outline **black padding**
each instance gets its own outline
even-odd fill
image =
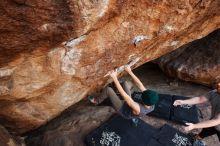
[[[86,142],[87,146],[107,146],[107,144],[109,144],[109,146],[115,145],[113,146],[136,146],[134,145],[142,146],[146,146],[149,142],[153,135],[157,133],[158,131],[159,130],[147,124],[143,121],[139,119],[137,126],[134,125],[131,120],[124,119],[124,118],[118,115],[115,115],[115,116],[95,130],[89,134],[86,138]],[[104,138],[105,137],[108,132],[108,136],[112,135],[110,139],[105,141]],[[116,145],[118,141],[119,145]]]
[[[151,113],[149,113],[150,116],[154,116],[165,119],[170,120],[172,106],[173,102],[172,99],[172,95],[163,94],[159,94],[159,100],[157,104],[155,106],[154,112],[153,110]]]
[[[179,106],[173,108],[173,113],[171,117],[171,120],[181,123],[183,123],[183,124],[187,122],[194,123],[198,123],[199,121],[198,109],[197,108],[195,105],[191,106],[187,105],[183,105]],[[173,96],[173,100],[175,101],[176,100],[184,100],[189,99],[188,97],[178,96]]]
[[[183,133],[172,127],[168,125],[164,125],[158,133],[154,135],[154,139],[160,143],[164,146],[192,146],[193,142],[193,140],[190,136]]]
[[[157,141],[156,140],[156,139],[152,138],[148,144],[147,146],[165,146],[161,144]]]
[[[159,100],[157,104],[155,106],[155,110],[150,113],[147,115],[154,116],[160,118],[166,119],[167,120],[171,120],[181,124],[185,124],[187,122],[193,123],[197,123],[199,122],[199,118],[198,109],[195,105],[191,106],[186,105],[180,106],[176,106],[178,107],[173,106],[174,101],[177,100],[181,99],[182,100],[189,99],[189,97],[180,96],[163,94],[159,94]]]

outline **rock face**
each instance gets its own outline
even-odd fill
[[[11,136],[5,128],[0,125],[0,145],[3,146],[25,146],[25,143],[24,145],[23,140],[19,139],[21,138]]]
[[[66,108],[82,99],[87,94],[104,85],[108,79],[103,77],[108,71],[121,66],[129,62],[130,60],[140,58],[137,66],[161,56],[193,40],[206,36],[207,34],[220,27],[220,0],[208,0],[204,1],[194,0],[102,0],[65,0],[55,1],[50,0],[46,1],[34,0],[9,0],[0,2],[0,90],[0,122],[9,129],[21,133],[38,127],[58,115]]]
[[[183,80],[190,81],[206,85],[211,86],[215,85],[215,83],[220,81],[220,42],[220,30],[217,30],[210,34],[206,37],[188,44],[176,50],[171,53],[160,58],[156,61],[159,65],[162,70],[170,76],[179,78]]]
[[[84,103],[80,104],[70,108],[63,114],[57,118],[56,118],[50,122],[45,126],[44,126],[29,134],[25,141],[26,141],[27,146],[62,146],[60,145],[67,146],[84,146],[84,140],[87,134],[99,126],[105,121],[109,119],[114,112],[115,112],[113,108],[106,106],[92,106]]]

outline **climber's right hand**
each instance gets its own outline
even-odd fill
[[[117,71],[115,70],[113,70],[108,73],[110,77],[114,79],[117,78]]]
[[[126,65],[125,67],[125,71],[129,73],[132,72],[132,71],[129,65]]]

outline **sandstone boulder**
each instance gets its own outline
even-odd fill
[[[17,137],[10,135],[6,129],[0,125],[0,145],[3,146],[25,146],[24,142],[23,141],[23,140],[18,137]]]
[[[58,1],[50,0],[45,1],[37,0],[9,0],[0,2],[0,101],[0,123],[9,129],[21,133],[36,128],[60,114],[65,109],[71,105],[79,101],[89,93],[103,86],[107,80],[104,76],[108,71],[121,66],[134,59],[141,58],[136,67],[144,63],[159,57],[187,43],[205,36],[209,33],[220,27],[220,1],[218,0],[150,0],[105,0],[101,1],[97,0],[62,0]]]
[[[212,33],[206,37],[183,46],[169,54],[164,56],[160,58],[156,61],[164,72],[170,76],[182,79],[182,80],[191,81],[197,83],[206,85],[211,86],[215,85],[215,83],[220,81],[220,56],[220,30],[216,30],[216,31]]]
[[[50,122],[45,126],[43,126],[36,130],[28,134],[30,135],[25,139],[27,146],[62,146],[60,145],[67,146],[85,146],[84,141],[85,138],[89,132],[90,132],[102,124],[102,123],[110,118],[114,112],[114,109],[110,107],[106,106],[88,106],[90,105],[84,103],[80,103],[80,104],[70,108],[66,111],[60,116]]]

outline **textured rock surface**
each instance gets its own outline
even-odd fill
[[[22,139],[21,139],[17,137],[11,136],[5,128],[0,125],[0,145],[3,146],[25,146],[25,145]]]
[[[97,127],[104,121],[114,113],[107,107],[93,107],[89,104],[83,101],[72,107],[66,112],[51,122],[49,122],[47,126],[44,126],[37,130],[29,134],[26,140],[28,146],[58,146],[62,145],[69,146],[85,146],[84,141],[83,143],[85,137],[89,132]],[[138,76],[143,81],[146,86],[157,91],[161,93],[181,95],[190,96],[198,96],[206,93],[211,90],[205,86],[193,84],[179,80],[174,82],[172,79],[166,77],[156,65],[146,64],[134,71]],[[152,117],[144,117],[144,121],[156,127],[160,127],[165,124],[169,124],[182,131],[184,131],[182,126],[176,124],[172,122],[159,119]],[[204,140],[208,146],[219,146],[220,144],[216,135],[212,136],[204,139]],[[203,115],[206,120],[210,118],[211,109],[209,104],[204,105],[200,105],[199,107],[202,111]],[[195,133],[200,131],[196,130]],[[175,82],[175,85],[172,83]]]
[[[0,77],[0,123],[12,130],[22,133],[45,123],[59,114],[66,108],[82,99],[86,94],[100,87],[106,82],[106,78],[103,77],[108,71],[125,64],[133,58],[142,57],[138,65],[156,58],[173,50],[184,44],[196,39],[201,38],[216,29],[220,27],[220,0],[108,0],[65,0],[55,1],[50,0],[46,1],[34,0],[8,0],[0,2]]]
[[[190,81],[202,84],[211,86],[220,81],[220,30],[217,30],[206,37],[188,44],[176,50],[171,53],[160,58],[156,61],[164,72],[165,72],[170,76],[179,78],[183,80]]]
[[[102,123],[108,119],[114,112],[113,108],[109,107],[98,107],[92,106],[87,103],[86,105],[85,102],[72,107],[67,111],[63,114],[57,118],[53,120],[45,126],[42,127],[30,135],[26,140],[26,144],[29,146],[62,146],[60,145],[67,146],[80,146],[84,145],[84,139],[87,134],[91,131],[96,128]]]

